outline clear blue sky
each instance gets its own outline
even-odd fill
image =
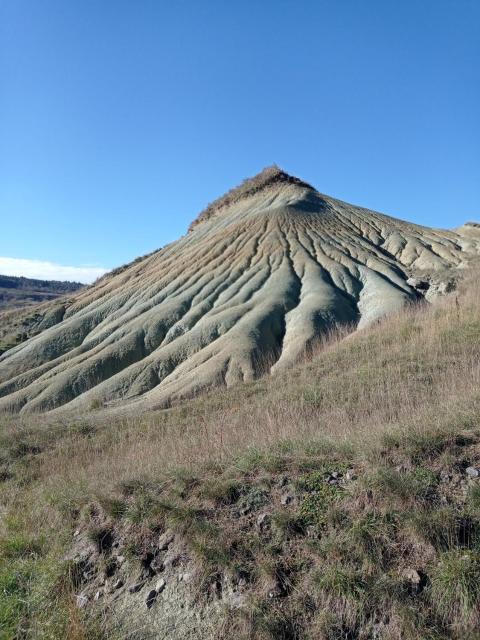
[[[228,188],[274,162],[332,196],[431,226],[453,227],[468,219],[480,219],[480,4],[479,0],[245,0],[241,2],[141,0],[1,0],[0,11],[0,256],[77,266],[86,264],[113,267],[161,246],[183,234],[198,211]]]

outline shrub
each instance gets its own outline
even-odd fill
[[[324,571],[316,575],[315,580],[315,584],[328,595],[337,598],[346,598],[356,600],[363,600],[366,593],[367,585],[364,579],[360,573],[343,565],[335,565],[329,567]]]
[[[403,472],[393,468],[381,468],[372,476],[367,479],[367,484],[374,488],[380,493],[384,495],[386,494],[404,501],[422,501],[434,499],[435,491],[439,481],[437,474],[423,467],[419,467],[411,471],[405,471]]]
[[[235,503],[239,498],[243,487],[241,482],[237,479],[211,478],[203,483],[201,487],[200,494],[201,496],[214,501],[218,505],[222,504],[227,505]]]
[[[472,615],[478,615],[478,605],[480,598],[480,553],[466,550],[452,550],[442,554],[437,565],[433,568],[431,576],[431,599],[434,607],[442,618],[456,620],[461,627],[471,624]]]

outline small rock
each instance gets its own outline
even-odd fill
[[[186,572],[184,573],[179,575],[179,579],[185,582],[189,582],[190,581],[192,577],[192,573],[188,572]]]
[[[280,586],[277,586],[268,591],[268,598],[272,599],[281,597],[285,594],[284,593]]]
[[[420,280],[420,279],[414,277],[410,277],[406,281],[408,285],[416,289],[421,290],[428,290],[430,286],[429,282]]]
[[[246,601],[246,596],[243,594],[238,592],[234,592],[229,595],[229,606],[236,609],[241,609],[239,608],[245,607]]]
[[[283,494],[281,498],[281,504],[285,506],[291,503],[294,499],[293,495],[289,494]]]
[[[116,562],[118,565],[122,565],[125,561],[126,560],[125,556],[121,555],[117,555],[119,556],[116,556]]]
[[[345,477],[347,481],[352,481],[356,479],[357,477],[354,471],[354,469],[348,469],[346,472],[346,473]]]
[[[145,580],[141,580],[131,585],[128,590],[129,590],[130,593],[136,593],[142,589],[146,582]]]
[[[101,591],[97,591],[94,596],[94,601],[98,601],[102,595],[103,595]]]
[[[156,590],[152,588],[147,595],[146,600],[146,605],[148,609],[152,607],[158,595]]]
[[[469,477],[475,478],[480,476],[480,470],[474,467],[473,467],[469,466],[471,467],[467,467],[465,471],[466,473]]]
[[[81,609],[86,607],[88,603],[88,598],[85,594],[80,594],[76,596],[76,603],[77,607]]]
[[[74,531],[73,536],[76,537],[80,534],[80,530],[78,529]]]
[[[270,523],[270,516],[266,513],[261,513],[257,518],[257,524],[258,528],[262,531],[267,529],[269,527]]]
[[[164,579],[162,578],[157,582],[156,586],[156,590],[157,594],[159,594],[165,589],[166,583]]]
[[[159,538],[158,543],[158,547],[159,551],[165,551],[173,541],[174,539],[174,534],[168,531],[164,532]]]
[[[121,579],[117,579],[113,584],[112,586],[113,590],[117,590],[121,588],[124,584],[123,580]]]
[[[455,282],[451,281],[447,281],[445,282],[440,282],[438,285],[438,290],[440,294],[444,295],[453,291],[457,288]]]
[[[165,569],[165,564],[162,559],[158,556],[155,556],[152,560],[150,564],[150,569],[155,573],[159,573]]]
[[[421,578],[419,574],[415,569],[411,568],[407,568],[402,572],[402,576],[409,581],[414,584],[418,584],[421,582]]]
[[[412,568],[407,568],[401,574],[404,579],[410,583],[409,590],[411,595],[418,595],[423,589],[425,585],[425,577],[421,575],[418,571]]]
[[[338,479],[341,475],[340,473],[335,471],[330,474],[330,477],[333,479]]]
[[[175,567],[181,562],[182,558],[181,554],[175,553],[167,553],[164,559],[163,563],[160,564],[158,571],[163,571],[163,570],[171,567]]]

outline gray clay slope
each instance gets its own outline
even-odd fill
[[[48,411],[59,407],[73,409],[107,404],[142,408],[168,406],[171,401],[219,385],[251,380],[268,370],[274,371],[293,363],[321,334],[342,323],[359,329],[419,298],[419,292],[406,281],[413,275],[443,273],[467,266],[470,257],[480,254],[480,229],[469,224],[456,231],[443,231],[414,225],[324,196],[308,185],[273,166],[209,206],[192,225],[188,234],[170,245],[104,278],[78,294],[61,322],[0,356],[0,409],[11,411]]]

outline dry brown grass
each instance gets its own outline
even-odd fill
[[[217,391],[166,411],[104,422],[101,413],[71,417],[59,421],[40,416],[4,418],[4,438],[47,446],[49,454],[43,456],[40,471],[54,487],[61,479],[91,485],[110,486],[139,474],[154,475],[179,466],[195,466],[209,461],[224,462],[245,448],[269,449],[280,441],[329,440],[356,448],[369,448],[385,430],[414,427],[419,430],[440,427],[449,413],[461,414],[462,407],[477,393],[480,381],[480,318],[479,314],[480,288],[474,281],[455,303],[455,297],[446,299],[434,307],[418,306],[347,339],[332,335],[318,352],[289,372],[231,389]]]
[[[36,537],[40,521],[42,537],[58,537],[50,552],[53,558],[66,543],[80,511],[89,502],[119,493],[119,488],[135,481],[143,485],[169,483],[172,477],[191,474],[201,478],[206,469],[216,469],[221,475],[218,486],[204,485],[202,498],[228,503],[237,478],[252,477],[258,468],[272,472],[304,473],[317,457],[344,455],[349,464],[358,464],[371,473],[374,493],[380,487],[405,510],[411,509],[407,494],[419,478],[378,477],[376,465],[386,447],[407,461],[407,467],[428,456],[444,437],[473,428],[480,418],[480,281],[474,277],[465,281],[459,292],[432,306],[415,306],[368,329],[351,336],[333,335],[294,369],[248,384],[202,396],[166,411],[112,421],[99,411],[86,415],[52,419],[45,416],[1,417],[0,471],[3,491],[0,506],[8,515],[0,519],[4,536],[12,536],[12,530],[22,531],[23,535]],[[350,567],[342,568],[332,563],[319,586],[329,607],[346,607],[358,624],[361,617],[356,589],[363,579]],[[347,509],[353,513],[365,499],[357,496]],[[278,522],[287,532],[297,522]],[[347,596],[335,597],[335,590],[347,589]],[[356,514],[361,533],[367,526]],[[332,622],[316,620],[323,630]]]

